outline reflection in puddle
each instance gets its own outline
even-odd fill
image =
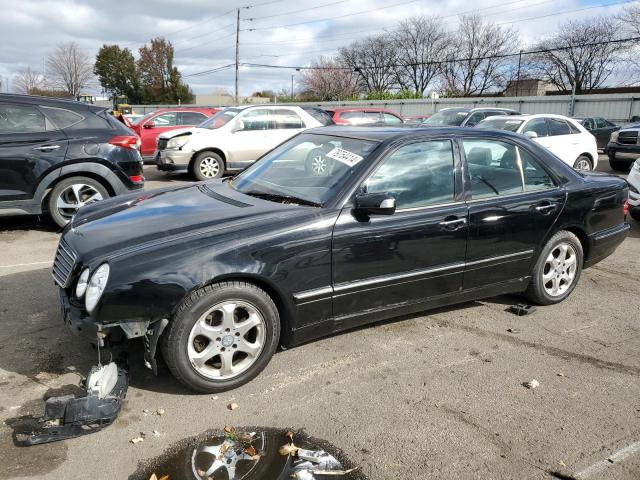
[[[332,479],[353,480],[366,480],[364,474],[354,467],[341,451],[327,442],[309,437],[303,432],[292,433],[287,430],[255,427],[231,430],[226,426],[223,432],[208,432],[198,437],[185,440],[172,447],[161,456],[148,462],[129,478],[132,480],[148,480],[154,473],[158,479],[168,476],[168,480],[283,480],[287,479],[310,480]]]

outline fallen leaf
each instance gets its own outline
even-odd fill
[[[239,408],[239,405],[237,403],[233,402],[228,405],[229,410],[233,411]]]
[[[155,473],[152,473],[152,474],[149,479],[150,480],[157,480],[157,477]]]
[[[131,438],[130,443],[135,444],[145,441],[143,437],[136,437],[132,439]]]
[[[159,408],[156,413],[160,416],[164,414],[165,412],[165,410],[161,408]]]
[[[252,445],[246,445],[244,449],[245,453],[253,457],[257,455],[257,452],[254,446]]]
[[[284,445],[280,447],[279,452],[280,455],[287,456],[296,453],[298,449],[299,448],[292,444],[284,444]]]

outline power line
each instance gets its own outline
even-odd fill
[[[636,0],[621,0],[623,1],[612,2],[612,3],[596,5],[582,8],[565,11],[558,13],[542,15],[518,20],[498,23],[498,25],[509,24],[538,19],[564,14],[579,12],[592,9],[601,8],[634,2]]]
[[[250,18],[245,19],[245,21],[253,21],[260,20],[282,16],[303,12],[306,12],[342,3],[352,0],[338,0],[330,3],[325,4],[298,10],[290,11],[278,14],[269,15],[260,17]]]
[[[200,76],[218,72],[229,68],[235,66],[235,63],[231,63],[229,64],[212,68],[207,70],[190,74],[186,75],[183,75],[183,78]]]
[[[384,65],[379,66],[345,67],[323,67],[301,66],[292,66],[251,63],[243,63],[242,66],[278,69],[313,70],[353,70],[357,71],[363,69],[382,69],[412,66],[437,65],[452,63],[466,62],[480,60],[500,59],[524,55],[528,55],[552,52],[557,51],[570,50],[574,48],[582,48],[592,46],[623,43],[635,41],[640,41],[640,36],[613,40],[580,44],[576,44],[560,47],[545,49],[541,49],[511,53],[478,57],[459,58],[435,61]]]

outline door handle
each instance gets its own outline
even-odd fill
[[[454,218],[446,217],[451,219],[447,220],[446,219],[442,221],[437,224],[442,228],[453,231],[456,230],[462,226],[466,224],[466,218]]]
[[[47,145],[45,146],[35,147],[34,150],[43,151],[51,151],[59,149],[61,147],[58,145]]]
[[[535,209],[537,211],[544,214],[550,213],[552,211],[557,207],[557,203],[553,202],[545,202],[547,203],[541,204],[536,206]]]

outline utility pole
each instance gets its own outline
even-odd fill
[[[238,105],[239,103],[239,43],[240,21],[240,8],[238,8],[237,11],[236,39],[235,62],[235,104]]]
[[[294,96],[294,74],[292,74],[291,77],[291,99],[293,102]]]

